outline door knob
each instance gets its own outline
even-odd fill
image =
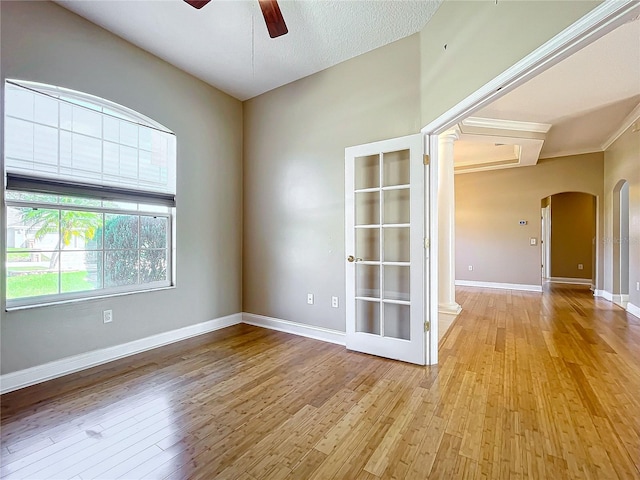
[[[353,262],[355,261],[355,257],[353,255],[349,255],[347,258],[347,259],[349,262]]]

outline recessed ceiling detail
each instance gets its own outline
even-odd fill
[[[537,123],[475,117],[469,117],[461,122],[458,126],[460,132],[459,140],[454,143],[454,173],[464,173],[513,167],[535,165],[539,158],[547,132],[552,128],[550,124]]]

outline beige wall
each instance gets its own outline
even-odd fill
[[[344,147],[418,132],[423,125],[454,105],[596,6],[598,2],[518,2],[491,2],[445,1],[421,33],[356,58],[248,101],[244,105],[244,186],[243,305],[245,311],[338,330],[345,329],[344,294]],[[331,295],[340,295],[340,309],[329,308]],[[316,305],[306,305],[306,293],[315,293]],[[541,194],[535,205],[539,211]],[[446,53],[441,46],[448,42]]]
[[[244,311],[337,330],[345,331],[344,293],[345,289],[344,213],[344,149],[348,146],[414,133],[420,130],[419,97],[419,36],[414,35],[248,101],[244,105],[244,150],[245,154],[244,173]],[[331,298],[340,296],[340,308],[331,308]],[[315,295],[315,305],[306,305],[307,292]]]
[[[619,293],[618,282],[614,282],[614,248],[616,241],[620,241],[617,234],[614,230],[613,205],[613,191],[620,180],[628,180],[629,186],[629,300],[635,307],[640,308],[640,293],[635,285],[640,281],[640,132],[633,132],[633,125],[606,150],[604,168],[604,220],[605,235],[602,242],[604,249],[604,267],[605,277],[604,290],[610,293]]]
[[[595,208],[595,197],[589,194],[574,192],[565,192],[551,196],[551,263],[551,276],[563,278],[591,279],[596,225]],[[582,270],[578,269],[578,264],[584,265]]]
[[[58,85],[100,96],[139,111],[173,130],[177,136],[177,285],[175,289],[6,313],[1,305],[1,361],[3,374],[73,355],[120,344],[241,311],[242,171],[242,108],[241,103],[53,3],[45,2],[1,2],[1,78],[15,78]],[[106,325],[101,322],[103,309],[113,309],[114,322]],[[1,235],[0,250],[4,251],[4,235]],[[4,272],[0,280],[4,289]]]
[[[539,241],[541,234],[540,208],[542,199],[557,193],[570,191],[587,193],[602,198],[604,169],[602,152],[542,160],[535,166],[455,175],[456,207],[456,280],[534,285],[541,285],[541,249]],[[528,240],[534,236],[538,241],[536,246],[530,246]],[[519,220],[526,220],[528,225],[520,226]],[[599,217],[602,218],[602,201],[600,201]],[[468,270],[469,265],[473,265],[473,271]]]
[[[597,6],[601,1],[566,1],[472,0],[445,0],[420,34],[421,52],[421,115],[424,126],[490,81]]]

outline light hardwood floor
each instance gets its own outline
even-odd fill
[[[546,294],[466,288],[458,288],[458,300],[465,309],[441,343],[439,367],[419,367],[346,351],[343,347],[254,327],[240,325],[2,396],[1,478],[52,479],[126,478],[253,479],[444,479],[455,478],[640,479],[640,321],[604,300],[596,300],[582,287],[554,286]]]

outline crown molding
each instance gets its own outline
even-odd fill
[[[503,130],[520,132],[537,133],[546,134],[552,126],[551,124],[528,122],[509,120],[474,117],[470,117],[460,122],[460,130],[464,132],[463,127],[471,127],[498,130]]]
[[[622,123],[602,145],[601,147],[603,151],[607,150],[627,129],[633,125],[633,123],[640,119],[640,102],[630,113],[623,121]]]

